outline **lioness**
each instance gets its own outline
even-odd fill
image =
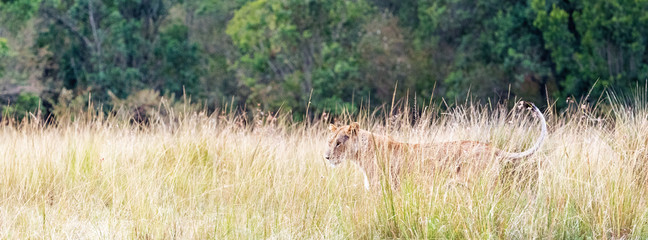
[[[378,183],[379,174],[386,173],[391,179],[392,186],[398,186],[399,182],[398,177],[400,171],[413,164],[408,159],[416,158],[416,156],[422,156],[424,161],[430,162],[434,170],[444,169],[449,171],[456,176],[458,181],[464,182],[477,171],[489,171],[493,173],[499,173],[501,163],[498,159],[508,159],[512,160],[527,157],[539,149],[547,135],[547,128],[545,119],[541,111],[532,103],[526,102],[531,109],[541,122],[541,134],[532,147],[523,152],[511,153],[494,147],[487,143],[472,141],[459,141],[419,144],[398,142],[387,136],[380,135],[361,129],[357,121],[346,126],[338,127],[332,124],[328,127],[332,134],[328,141],[328,148],[323,156],[331,166],[336,166],[348,158],[357,164],[363,172],[365,189]]]

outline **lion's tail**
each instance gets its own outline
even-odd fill
[[[503,151],[500,154],[501,157],[512,159],[517,159],[526,157],[534,153],[540,148],[548,134],[546,121],[542,113],[534,104],[530,102],[525,102],[531,106],[535,114],[539,119],[541,123],[541,133],[540,135],[532,147],[522,152],[514,153],[507,152]]]

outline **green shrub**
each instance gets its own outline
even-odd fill
[[[32,93],[23,92],[19,94],[15,102],[14,103],[10,103],[4,106],[2,110],[2,114],[4,118],[9,118],[22,119],[32,113],[39,111],[41,100],[39,96]]]

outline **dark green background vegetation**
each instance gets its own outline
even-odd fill
[[[0,0],[0,98],[4,106],[3,113],[19,116],[39,108],[48,114],[88,106],[89,100],[106,111],[120,105],[137,110],[158,105],[162,96],[168,99],[181,99],[183,95],[211,109],[232,103],[238,106],[258,106],[270,110],[281,108],[304,114],[308,105],[311,113],[356,109],[361,103],[377,105],[390,101],[398,83],[397,96],[437,101],[443,97],[449,102],[465,98],[469,92],[473,99],[500,99],[515,96],[537,102],[554,101],[570,97],[581,98],[591,90],[594,98],[607,88],[624,92],[643,85],[648,76],[648,0],[533,0],[527,1],[473,0],[362,0],[352,1],[330,0],[76,0]]]

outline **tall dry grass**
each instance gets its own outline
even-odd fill
[[[508,239],[553,238],[639,239],[648,237],[647,169],[648,159],[648,112],[643,95],[630,102],[614,95],[600,107],[573,105],[565,112],[546,111],[551,133],[540,151],[516,164],[509,164],[499,174],[496,185],[478,174],[466,187],[449,184],[450,177],[432,172],[426,174],[404,173],[400,188],[365,191],[361,175],[351,163],[329,169],[322,158],[327,134],[325,119],[307,123],[291,123],[285,115],[276,119],[259,114],[252,121],[244,122],[234,114],[181,114],[151,121],[151,126],[138,126],[118,119],[90,113],[54,126],[46,126],[34,119],[0,126],[0,239],[46,238],[55,239],[170,239],[260,239],[457,238],[504,238]],[[518,151],[530,146],[539,132],[538,124],[524,111],[481,105],[467,104],[447,111],[424,109],[419,111],[416,118],[403,106],[399,114],[382,114],[366,111],[359,115],[342,118],[341,123],[359,119],[363,128],[409,142],[468,140],[490,142],[503,149]]]

